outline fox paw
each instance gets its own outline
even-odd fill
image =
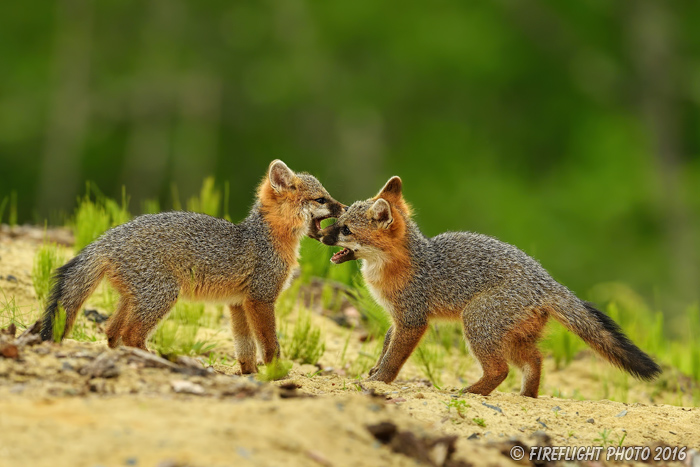
[[[383,382],[387,384],[389,384],[396,378],[390,376],[388,377],[378,372],[376,372],[366,379],[366,381],[376,381]]]
[[[239,362],[240,366],[240,373],[238,374],[252,374],[257,373],[257,365],[253,362]]]

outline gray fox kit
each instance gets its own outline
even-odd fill
[[[52,339],[54,322],[59,303],[66,311],[66,325],[62,338],[69,332],[83,303],[105,276],[120,294],[119,302],[107,325],[108,346],[115,347],[121,341],[126,345],[145,349],[147,337],[180,297],[202,300],[213,300],[228,303],[237,356],[243,373],[256,372],[256,338],[260,345],[266,364],[280,353],[275,330],[274,304],[279,294],[290,280],[297,263],[300,241],[303,235],[318,232],[321,220],[339,215],[345,206],[333,199],[317,179],[306,173],[293,173],[282,161],[274,160],[258,188],[256,200],[247,218],[238,224],[206,215],[188,212],[168,212],[141,216],[108,231],[86,247],[74,258],[56,271],[51,295],[43,318],[41,335],[44,340]]]
[[[515,247],[487,236],[468,232],[449,232],[427,239],[411,219],[411,208],[403,199],[401,178],[393,176],[375,198],[354,203],[331,226],[313,235],[325,244],[345,247],[330,259],[336,264],[362,258],[362,274],[372,294],[391,316],[393,323],[387,333],[379,362],[370,372],[370,380],[393,381],[427,329],[431,318],[461,319],[467,344],[484,371],[481,379],[467,388],[468,392],[484,395],[491,393],[508,375],[508,361],[523,370],[521,395],[538,397],[542,362],[537,342],[548,318],[552,316],[612,363],[641,379],[652,380],[662,371],[655,362],[628,339],[613,320],[554,280],[537,261]]]

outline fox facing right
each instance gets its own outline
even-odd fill
[[[554,318],[579,336],[598,353],[614,364],[640,379],[652,380],[662,371],[652,359],[629,340],[611,318],[577,297],[568,289],[553,279],[537,261],[515,247],[488,236],[469,232],[447,232],[432,238],[425,237],[411,218],[411,208],[403,198],[401,178],[393,176],[374,198],[353,203],[331,226],[313,235],[325,244],[346,247],[330,259],[336,264],[355,259],[363,259],[362,274],[372,294],[391,316],[393,324],[388,330],[379,362],[370,372],[370,380],[392,382],[428,328],[428,323],[432,318],[462,320],[467,345],[482,367],[483,375],[477,382],[466,388],[467,392],[488,395],[505,380],[511,363],[522,370],[522,396],[538,397],[542,362],[537,342],[549,317]]]

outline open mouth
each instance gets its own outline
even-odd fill
[[[336,253],[331,257],[331,261],[335,264],[339,264],[343,263],[347,261],[356,259],[355,257],[355,253],[352,249],[345,248],[344,249]]]
[[[326,219],[333,217],[331,216],[324,216],[326,217],[312,218],[311,223],[309,227],[309,231],[307,235],[311,238],[318,240],[320,240],[319,232],[321,231],[321,222]]]
[[[313,219],[314,225],[316,229],[316,231],[320,231],[321,229],[321,221],[326,219],[330,217],[322,217],[324,218],[319,218]]]

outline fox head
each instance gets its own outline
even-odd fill
[[[402,180],[397,176],[393,176],[385,185],[375,197],[362,201],[358,201],[349,206],[346,211],[339,216],[336,223],[319,232],[322,242],[327,245],[345,247],[331,258],[332,263],[339,264],[350,260],[363,259],[369,260],[382,258],[392,255],[392,251],[399,246],[406,232],[406,222],[411,215],[410,207],[402,197]]]
[[[262,206],[263,211],[275,217],[279,222],[284,223],[292,230],[301,229],[303,233],[316,238],[319,231],[321,219],[336,218],[343,212],[346,206],[335,200],[315,177],[306,173],[294,173],[282,160],[275,160],[270,163],[267,174],[260,186],[258,192],[258,198]]]

